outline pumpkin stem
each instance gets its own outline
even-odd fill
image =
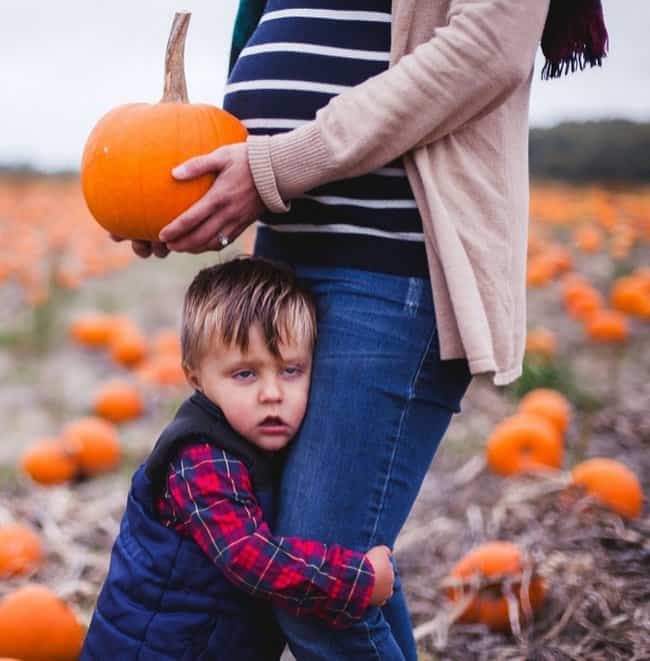
[[[161,102],[180,103],[189,103],[187,91],[184,67],[184,48],[191,12],[176,12],[174,18],[166,49],[165,68],[164,93]]]

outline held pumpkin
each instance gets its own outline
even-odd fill
[[[188,12],[176,13],[167,47],[164,93],[159,104],[131,103],[114,108],[101,118],[91,132],[84,149],[81,166],[81,180],[84,197],[91,213],[98,223],[111,233],[128,239],[157,240],[160,230],[204,195],[214,182],[215,175],[207,174],[191,180],[176,181],[170,172],[173,168],[189,158],[210,152],[222,146],[246,140],[247,130],[238,119],[226,111],[211,105],[189,103],[184,72],[184,44],[190,17]]]

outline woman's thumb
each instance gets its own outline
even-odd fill
[[[201,155],[191,158],[172,169],[172,175],[178,179],[188,179],[197,177],[207,173],[221,170],[225,164],[225,160],[221,148],[210,153]]]

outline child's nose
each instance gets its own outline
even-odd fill
[[[263,402],[280,401],[282,398],[282,390],[280,384],[274,379],[269,379],[262,382],[260,393],[260,400]]]

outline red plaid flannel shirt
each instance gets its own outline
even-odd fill
[[[364,554],[342,547],[299,538],[274,536],[264,520],[261,508],[253,492],[251,478],[244,463],[225,451],[208,444],[186,446],[170,466],[165,487],[157,503],[160,519],[163,524],[196,541],[230,582],[252,595],[267,598],[296,615],[312,615],[325,619],[333,628],[344,628],[362,617],[368,605],[374,585],[374,569]]]

